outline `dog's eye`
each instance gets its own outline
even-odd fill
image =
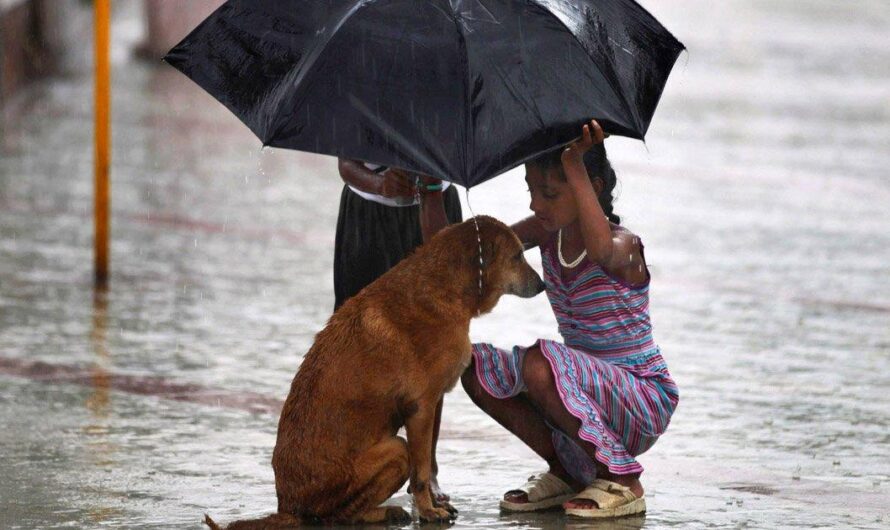
[[[521,261],[522,257],[522,252],[520,252],[514,256],[513,259],[515,261]]]

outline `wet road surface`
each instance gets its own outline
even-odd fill
[[[890,178],[890,11],[885,2],[718,2],[668,0],[644,3],[687,45],[653,122],[646,146],[618,138],[607,143],[619,176],[618,214],[644,240],[651,273],[654,332],[681,390],[681,401],[667,434],[641,459],[650,513],[644,518],[597,524],[566,520],[558,512],[517,517],[498,514],[497,499],[541,467],[534,455],[479,411],[459,388],[447,397],[440,452],[441,483],[461,512],[455,528],[880,528],[890,526]],[[97,297],[92,290],[92,84],[88,78],[55,79],[30,88],[5,113],[0,137],[0,423],[0,528],[197,528],[204,511],[220,521],[266,514],[276,507],[270,460],[279,408],[302,356],[332,308],[333,239],[340,185],[332,158],[259,148],[258,141],[223,108],[171,69],[117,58],[114,82],[114,140],[111,290]],[[474,323],[471,337],[505,346],[556,337],[555,322],[544,296],[530,300],[504,299],[495,312]],[[520,170],[477,187],[468,195],[473,211],[513,221],[526,215],[528,201]],[[409,507],[404,491],[391,501]]]

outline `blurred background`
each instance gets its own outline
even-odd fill
[[[198,528],[204,511],[220,521],[269,513],[276,505],[270,460],[280,406],[302,357],[333,308],[333,242],[341,183],[331,157],[262,148],[259,141],[221,105],[159,59],[221,2],[197,0],[113,0],[111,25],[112,113],[110,281],[107,291],[93,287],[93,2],[81,0],[0,0],[0,423],[0,528]],[[646,0],[641,2],[688,47],[671,75],[645,144],[616,137],[606,142],[619,179],[616,209],[624,224],[643,238],[653,279],[651,290],[654,332],[682,394],[669,431],[641,460],[650,511],[646,517],[598,524],[566,520],[558,513],[519,516],[498,514],[498,498],[542,467],[533,454],[474,407],[460,387],[447,396],[439,451],[440,481],[461,511],[456,528],[886,528],[890,523],[890,49],[890,4],[885,0]],[[546,298],[503,300],[493,313],[473,323],[471,337],[505,346],[559,336]],[[465,215],[486,213],[510,223],[529,214],[522,168],[461,193]],[[409,507],[409,498],[402,490],[391,502]]]

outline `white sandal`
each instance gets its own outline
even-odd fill
[[[507,511],[516,512],[528,512],[548,509],[560,505],[576,496],[574,490],[560,478],[549,472],[544,472],[536,475],[532,475],[524,485],[508,492],[525,492],[529,501],[524,503],[501,500],[500,508]]]
[[[564,510],[567,515],[586,518],[614,518],[644,513],[646,509],[645,496],[638,497],[628,488],[617,483],[597,478],[593,483],[578,494],[573,496],[571,500],[578,499],[590,500],[597,503],[598,508],[572,508]]]

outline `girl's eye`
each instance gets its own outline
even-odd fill
[[[543,194],[543,197],[546,199],[551,200],[557,198],[557,195],[555,194]]]

